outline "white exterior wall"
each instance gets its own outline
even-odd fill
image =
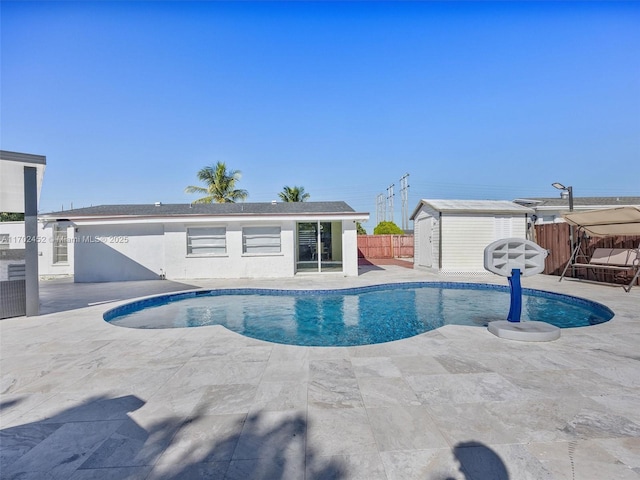
[[[216,222],[192,224],[188,223],[172,224],[165,224],[165,271],[168,279],[208,278],[250,278],[293,277],[296,272],[296,221],[256,221],[237,222]],[[187,255],[187,227],[226,227],[226,255]],[[281,252],[276,254],[243,254],[242,228],[255,226],[279,226],[281,230]],[[342,230],[343,275],[358,276],[357,241],[357,234],[355,221],[341,221]]]
[[[248,278],[293,277],[296,272],[296,220],[250,219],[240,221],[206,221],[177,223],[163,223],[143,222],[124,224],[79,224],[69,230],[69,238],[75,237],[69,244],[69,258],[75,259],[75,282],[96,282],[159,279],[163,273],[167,279],[179,280],[201,278]],[[226,253],[213,255],[188,255],[187,250],[187,230],[191,227],[226,227]],[[281,253],[243,254],[243,227],[272,226],[281,228]],[[342,228],[342,244],[334,248],[343,250],[343,275],[348,276],[358,276],[358,271],[356,222],[351,220],[338,221]],[[45,260],[51,270],[52,246]]]
[[[537,218],[535,222],[535,225],[549,224],[554,223],[564,223],[564,219],[562,217],[562,213],[559,211],[545,211],[537,213]],[[565,212],[567,210],[562,210]]]
[[[70,223],[67,227],[67,237],[68,241],[67,248],[67,262],[57,263],[53,263],[54,255],[53,256],[54,248],[54,223],[45,224],[38,222],[38,234],[41,240],[38,247],[38,262],[39,276],[44,278],[70,276],[74,274],[75,229]]]
[[[524,215],[511,216],[507,215],[479,214],[442,214],[442,235],[443,239],[441,249],[442,262],[441,271],[445,273],[486,273],[484,266],[484,248],[497,239],[511,237],[526,238],[526,219]]]
[[[342,247],[343,269],[344,276],[358,276],[358,266],[357,243],[357,236],[356,221],[344,220],[342,222]]]
[[[442,249],[442,271],[447,273],[466,272],[484,272],[484,248],[494,240],[494,221],[493,216],[477,215],[459,215],[447,214],[442,217],[442,234],[443,238]]]
[[[74,282],[102,282],[159,279],[161,272],[164,267],[164,229],[162,224],[129,224],[127,225],[81,225],[77,227],[74,257],[75,263]]]
[[[25,247],[23,239],[25,234],[24,221],[14,221],[10,222],[0,222],[0,237],[8,235],[9,239],[8,244],[4,244],[0,248],[17,249],[24,249]]]
[[[295,266],[293,252],[295,245],[295,221],[269,221],[265,222],[250,222],[234,223],[220,222],[189,224],[165,224],[165,269],[167,278],[172,279],[207,278],[293,277]],[[226,227],[226,255],[187,255],[187,227],[208,227]],[[268,254],[243,254],[242,228],[253,226],[279,226],[281,230],[281,252]]]
[[[68,262],[53,264],[53,251],[54,247],[53,238],[53,224],[45,224],[38,222],[37,242],[38,244],[38,269],[40,277],[65,276],[73,275],[73,256],[74,246],[73,241],[74,229],[70,224],[67,229],[67,235],[69,240],[68,249]],[[24,222],[0,222],[0,234],[9,234],[10,240],[8,247],[10,249],[25,249],[24,239],[25,235]]]

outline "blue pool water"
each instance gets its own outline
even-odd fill
[[[338,290],[289,290],[227,289],[170,294],[130,303],[105,312],[104,319],[114,325],[135,328],[169,328],[220,325],[245,336],[277,343],[314,346],[346,346],[381,343],[409,337],[449,324],[485,326],[488,321],[506,319],[510,303],[509,289],[503,286],[457,283],[404,283]],[[562,328],[587,326],[605,322],[613,318],[613,312],[604,305],[575,297],[536,290],[523,289],[522,320],[534,320],[547,322]]]

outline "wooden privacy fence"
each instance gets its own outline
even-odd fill
[[[571,256],[570,235],[570,226],[566,223],[535,225],[536,243],[550,252],[545,262],[545,274],[560,276]],[[587,262],[596,248],[622,248],[627,249],[640,247],[640,236],[613,236],[611,237],[592,237],[583,241],[582,246],[586,258],[577,260]],[[588,273],[591,279],[604,282],[619,283],[624,283],[627,273],[593,270],[589,273],[583,268],[576,269],[574,273],[570,267],[566,272],[567,277],[585,278]],[[578,241],[578,229],[574,226],[574,241]],[[636,283],[640,285],[640,278]],[[629,276],[627,283],[631,280]]]
[[[359,258],[373,258],[377,259],[394,258],[411,258],[414,254],[414,239],[413,235],[358,235],[357,245]]]

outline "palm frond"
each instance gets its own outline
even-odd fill
[[[240,170],[232,170],[228,171],[225,162],[218,162],[213,166],[207,166],[198,171],[197,176],[199,180],[206,184],[206,187],[201,187],[189,186],[184,190],[188,193],[208,194],[206,197],[197,200],[193,203],[210,203],[214,202],[221,203],[234,203],[238,200],[245,200],[248,196],[247,190],[236,189],[235,186],[241,176]]]
[[[278,193],[278,196],[285,202],[303,202],[310,198],[310,194],[304,192],[304,187],[294,186],[295,187],[284,186],[282,192]]]
[[[185,188],[185,193],[200,193],[204,194],[208,193],[208,189],[198,186],[189,186]]]

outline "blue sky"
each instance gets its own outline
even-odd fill
[[[376,224],[376,196],[395,183],[395,221],[401,224],[399,178],[409,172],[409,210],[422,198],[495,199],[558,195],[551,182],[573,185],[575,196],[640,195],[640,2],[494,2],[320,3],[120,2],[1,2],[1,149],[48,156],[40,208],[42,212],[100,204],[135,203],[186,203],[197,197],[183,193],[187,185],[197,184],[196,171],[219,160],[243,173],[239,186],[249,191],[248,201],[271,201],[284,186],[303,185],[313,201],[345,200],[358,211],[371,212],[370,229]]]

